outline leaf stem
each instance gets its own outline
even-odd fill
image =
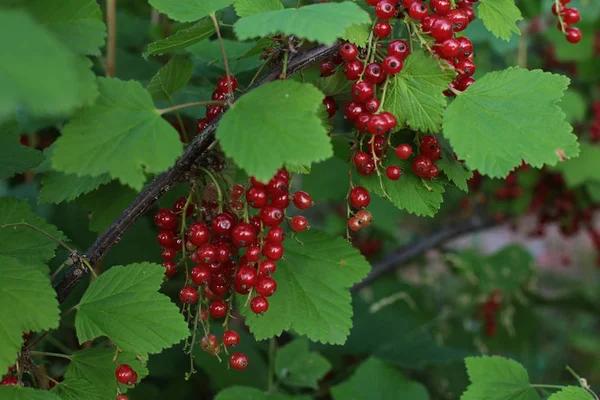
[[[36,351],[30,351],[29,353],[32,355],[34,355],[50,357],[64,358],[65,359],[72,360],[72,357],[64,354],[48,352]]]
[[[117,31],[116,0],[106,0],[106,19],[108,35],[107,42],[107,58],[105,71],[107,77],[114,77],[116,69],[116,53]]]
[[[284,79],[286,78],[288,62],[289,58],[289,53],[286,49],[286,51],[284,51],[283,62],[283,67],[282,72],[280,75],[280,79]]]
[[[231,81],[231,76],[227,58],[222,37],[220,32],[219,23],[214,13],[210,15],[213,22],[221,50],[225,68],[228,87],[228,93],[231,98],[233,97]]]
[[[181,131],[187,145],[190,142],[188,133],[186,129],[180,114],[178,110],[175,110],[176,118],[178,122]],[[171,107],[175,107],[175,105],[170,95],[167,95],[168,100],[171,105]]]
[[[222,101],[200,101],[196,102],[193,102],[181,104],[166,108],[157,110],[159,114],[160,115],[164,115],[163,114],[181,109],[186,108],[197,106],[219,105],[222,106],[226,104]]]
[[[247,87],[247,89],[250,88],[264,68],[269,62],[272,59],[273,55],[271,55],[265,59],[265,61],[257,71],[256,73],[250,82]]]

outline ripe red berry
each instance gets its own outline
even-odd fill
[[[16,376],[12,375],[6,375],[8,376],[4,376],[0,382],[0,386],[17,386],[18,384],[18,379]]]
[[[224,345],[228,347],[234,347],[238,345],[240,341],[240,339],[239,335],[236,331],[232,330],[227,330],[223,333],[222,340]]]
[[[350,192],[349,201],[351,206],[358,209],[369,206],[370,201],[370,195],[367,189],[361,186],[355,186]]]
[[[382,135],[386,133],[389,129],[388,122],[385,117],[380,114],[372,115],[367,125],[368,132],[374,135]]]
[[[384,71],[389,74],[395,74],[399,73],[402,69],[403,68],[403,64],[402,60],[398,57],[396,56],[390,55],[384,58],[382,66]]]
[[[208,121],[206,118],[202,118],[197,120],[196,131],[197,134],[201,133],[206,127],[208,125]]]
[[[394,40],[388,44],[387,51],[388,49],[388,55],[392,55],[397,57],[403,60],[410,54],[410,49],[407,43],[403,40]]]
[[[273,260],[265,259],[260,263],[259,270],[258,272],[259,276],[268,276],[272,274],[276,271],[276,264]]]
[[[433,25],[434,23],[437,19],[437,17],[433,15],[427,15],[421,22],[421,27],[424,33],[430,33]]]
[[[433,165],[431,159],[424,155],[418,155],[414,160],[412,166],[413,171],[417,176],[424,177],[428,177],[430,170]]]
[[[400,167],[393,165],[395,166],[388,166],[386,169],[386,175],[390,180],[394,181],[398,180],[401,176],[402,172],[400,168]]]
[[[230,357],[230,364],[233,369],[241,371],[246,369],[248,365],[248,358],[244,353],[236,352],[238,353],[233,353]]]
[[[387,20],[392,18],[396,14],[396,9],[394,5],[391,1],[387,0],[382,0],[377,3],[376,7],[375,12],[378,18],[382,20]]]
[[[249,188],[246,194],[246,201],[250,207],[255,208],[262,208],[267,204],[268,200],[268,193],[266,188],[259,188],[253,186],[253,187]]]
[[[245,256],[248,262],[255,263],[259,261],[260,259],[261,253],[260,244],[256,243],[249,246],[246,251]]]
[[[377,4],[380,0],[366,0],[366,3],[372,6],[376,6]]]
[[[382,116],[386,119],[388,127],[388,130],[391,129],[395,128],[397,125],[397,120],[394,115],[389,112],[385,111],[380,114]]]
[[[217,89],[223,93],[228,93],[229,89],[229,86],[227,76],[222,76],[224,77],[221,77],[217,84]],[[238,82],[236,78],[232,75],[228,75],[231,83],[231,90],[232,92],[236,90],[238,86]]]
[[[569,27],[565,29],[566,36],[566,40],[573,44],[574,44],[578,43],[581,39],[582,37],[582,33],[580,29],[575,27]]]
[[[473,46],[472,41],[465,37],[460,37],[456,39],[458,40],[460,45],[459,50],[457,57],[460,58],[467,58],[472,54],[473,50]]]
[[[464,9],[459,9],[452,10],[448,13],[446,17],[450,22],[452,27],[452,31],[457,32],[463,31],[469,23],[469,17]]]
[[[116,378],[119,383],[124,384],[128,386],[132,386],[137,382],[138,376],[136,372],[127,364],[120,364],[116,369]]]
[[[277,285],[275,279],[269,276],[264,276],[259,278],[255,286],[256,292],[260,295],[266,297],[270,297],[275,293],[277,289]]]
[[[455,69],[460,72],[461,76],[471,76],[475,73],[476,69],[476,66],[474,62],[470,59],[462,59],[456,64]]]
[[[430,3],[430,7],[432,11],[436,14],[441,16],[445,15],[449,12],[451,8],[451,4],[450,0],[431,0]]]
[[[408,144],[400,144],[400,145],[396,147],[395,152],[396,156],[400,159],[407,159],[411,156],[412,152],[412,147]]]
[[[347,42],[341,46],[339,53],[344,60],[349,61],[353,61],[357,59],[358,55],[358,49],[354,44]]]
[[[345,77],[349,80],[354,81],[354,80],[358,80],[364,68],[364,64],[359,60],[355,60],[353,61],[349,61],[345,63],[344,68]]]
[[[187,239],[194,245],[199,247],[207,243],[210,239],[210,231],[208,227],[204,223],[198,222],[193,222],[189,227],[187,231]]]
[[[372,114],[378,111],[378,110],[380,106],[380,102],[377,98],[373,97],[365,102],[364,106],[367,112]]]
[[[210,315],[214,318],[218,319],[224,317],[227,313],[228,307],[226,302],[222,300],[218,300],[214,301],[210,304],[209,309]]]
[[[290,226],[291,224],[291,229],[295,231],[296,232],[301,232],[305,230],[308,226],[308,222],[305,216],[295,216],[291,219]]]
[[[212,105],[207,107],[206,116],[207,120],[210,121],[214,120],[223,110],[223,106],[214,105]]]
[[[453,33],[452,27],[452,23],[448,19],[444,18],[437,18],[433,24],[431,28],[430,35],[438,42],[442,42],[452,37]]]
[[[184,286],[181,290],[179,294],[181,301],[186,304],[193,304],[197,302],[198,300],[198,295],[197,290],[190,286]]]
[[[354,100],[360,102],[364,102],[373,97],[374,93],[374,88],[372,84],[366,81],[359,81],[354,83],[351,90],[351,94]]]
[[[277,243],[282,243],[285,238],[285,232],[283,228],[279,227],[272,227],[272,229],[271,227],[267,233],[266,240],[267,241]]]
[[[362,223],[359,218],[353,217],[348,220],[348,224],[349,228],[353,231],[357,231],[361,229],[362,227]]]
[[[224,236],[230,236],[233,228],[234,222],[235,222],[231,215],[224,213],[222,213],[215,216],[212,221],[211,226],[213,234]]]
[[[116,400],[129,400],[128,396],[124,395],[125,394],[121,394],[116,397]]]
[[[265,297],[261,296],[256,296],[251,300],[250,305],[251,310],[256,314],[262,314],[268,310],[269,305],[268,301]]]
[[[157,238],[157,240],[160,245],[164,247],[170,247],[174,245],[175,243],[175,237],[172,231],[166,230],[162,230],[158,233]]]
[[[276,261],[282,258],[284,251],[283,245],[279,243],[267,242],[263,244],[263,255],[267,258],[273,261]]]
[[[213,355],[220,352],[220,348],[218,340],[216,336],[212,334],[209,334],[209,335],[202,338],[200,343],[200,347],[205,351]]]
[[[564,13],[563,20],[565,24],[570,25],[575,24],[580,21],[580,15],[579,11],[575,8],[565,8]]]
[[[260,218],[263,225],[267,226],[272,227],[280,225],[284,218],[284,213],[281,209],[271,205],[267,205],[261,209],[260,214]]]
[[[304,191],[296,191],[293,195],[292,201],[293,201],[294,206],[300,210],[304,210],[310,208],[314,203],[310,194]]]
[[[320,72],[322,77],[327,77],[333,75],[335,70],[336,66],[332,61],[323,61],[320,65]]]
[[[162,263],[163,267],[165,267],[165,276],[169,277],[170,276],[174,275],[177,271],[177,267],[175,263],[172,261],[166,261]]]
[[[380,157],[387,152],[388,146],[387,140],[384,136],[378,135],[379,136],[374,136],[370,139],[369,144],[371,146],[369,146],[371,153],[375,153],[376,157]]]
[[[223,101],[225,98],[225,93],[220,91],[221,90],[217,89],[212,93],[211,98],[214,101]]]
[[[366,111],[364,109],[362,104],[358,102],[352,101],[345,106],[344,113],[350,122],[355,122],[360,114]]]
[[[416,1],[411,4],[411,5],[409,9],[409,13],[410,17],[416,20],[420,21],[428,15],[428,8],[426,4],[421,1]]]
[[[471,84],[475,82],[475,81],[472,77],[468,76],[460,76],[460,74],[457,78],[456,85],[456,89],[460,91],[465,91]]]
[[[242,266],[237,270],[235,277],[235,281],[236,287],[240,287],[244,289],[249,289],[253,287],[256,283],[258,275],[256,269],[252,267],[246,266]]]
[[[563,5],[559,5],[558,9],[556,5],[557,4],[552,4],[551,9],[552,14],[556,16],[560,15],[558,14],[563,14],[564,10],[564,6]]]
[[[368,82],[372,84],[379,84],[383,82],[386,78],[386,74],[383,70],[382,66],[378,63],[373,63],[367,64],[364,75],[364,79]],[[361,113],[355,114],[357,115]],[[348,118],[352,121],[352,119]]]
[[[370,115],[365,109],[365,112],[361,113],[358,117],[355,123],[357,130],[363,133],[369,132],[368,131],[368,124],[371,117],[371,113]]]
[[[173,211],[169,209],[165,208],[164,209],[160,209],[157,213],[154,218],[154,222],[156,226],[160,229],[167,230],[176,230],[178,226],[178,222],[177,217]]]
[[[164,262],[165,261],[173,261],[176,256],[177,252],[177,250],[173,248],[169,247],[165,247],[162,251],[161,256]]]
[[[337,106],[335,101],[332,96],[327,96],[323,99],[323,103],[325,106],[327,111],[330,118],[332,118],[335,114],[337,110]]]
[[[197,285],[201,285],[209,281],[211,275],[211,271],[210,270],[207,266],[203,265],[196,265],[191,271],[191,278],[193,282]]]
[[[430,167],[429,175],[427,178],[431,180],[438,177],[439,173],[439,168],[434,164]]]
[[[386,21],[380,21],[375,24],[373,31],[375,35],[376,36],[380,38],[384,38],[388,37],[391,33],[392,29],[390,24]]]
[[[248,246],[255,241],[256,237],[256,232],[252,225],[248,223],[242,222],[235,226],[232,231],[231,238],[232,242],[235,246],[240,248]]]
[[[451,38],[446,40],[441,43],[438,49],[438,53],[445,59],[456,57],[459,53],[460,45],[459,40]]]

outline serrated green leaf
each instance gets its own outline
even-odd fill
[[[314,162],[326,159],[332,155],[330,140],[317,113],[322,102],[323,94],[313,86],[292,81],[277,81],[262,86],[241,97],[223,116],[218,126],[216,135],[225,154],[235,160],[236,164],[259,180],[268,181],[284,163],[309,165]],[[267,147],[270,151],[264,152]]]
[[[137,192],[126,186],[121,185],[117,181],[113,181],[100,187],[96,190],[79,198],[77,202],[83,209],[91,213],[89,229],[94,232],[104,232],[113,222],[137,196]]]
[[[489,73],[470,86],[468,90],[458,96],[448,107],[445,113],[443,122],[444,136],[449,139],[458,157],[464,160],[469,167],[491,177],[503,177],[524,161],[536,168],[546,164],[555,165],[562,157],[571,158],[579,153],[577,139],[558,104],[569,82],[569,78],[536,70],[530,71],[516,67],[501,71]]]
[[[89,393],[90,388],[96,390],[99,396],[93,397],[89,397],[90,400],[114,400],[118,385],[121,392],[126,392],[129,387],[122,384],[118,384],[115,378],[115,373],[117,364],[126,364],[130,365],[138,375],[138,383],[148,375],[148,368],[138,360],[135,354],[124,352],[118,354],[118,363],[113,362],[115,354],[115,348],[94,348],[77,351],[71,355],[71,361],[66,371],[64,385],[74,381],[79,391],[84,391]],[[82,396],[76,400],[86,400]]]
[[[551,395],[547,400],[590,400],[591,396],[589,392],[584,389],[580,387],[568,386],[557,392]]]
[[[299,165],[287,163],[286,162],[285,167],[288,171],[288,172],[298,174],[309,174],[311,171],[311,165],[307,165],[297,164]]]
[[[162,13],[166,14],[172,19],[182,22],[190,22],[195,21],[210,15],[216,12],[227,7],[232,4],[234,0],[187,0],[183,1],[163,0],[149,0],[150,5],[151,5]]]
[[[374,358],[370,358],[361,364],[351,378],[342,383],[331,388],[331,393],[333,400],[370,400],[375,398],[379,400],[395,400],[399,399],[422,400],[428,400],[429,396],[425,387],[420,383],[408,380],[401,375],[398,371],[393,368],[388,366],[381,360]]]
[[[31,331],[38,332],[45,330],[57,328],[59,324],[59,310],[55,292],[51,285],[47,273],[42,272],[45,267],[22,262],[17,259],[0,255],[0,316],[0,370],[5,371],[14,364],[23,342],[22,333]]]
[[[257,57],[247,57],[247,54],[255,48],[256,44],[251,42],[241,42],[232,40],[224,39],[223,46],[227,55],[229,64],[230,72],[235,75],[248,70],[254,70],[264,62]],[[201,62],[225,71],[221,48],[218,40],[206,40],[188,49],[193,54],[193,61],[197,64]]]
[[[62,400],[60,397],[53,393],[46,390],[38,390],[31,388],[27,388],[19,386],[0,386],[0,398],[4,400]]]
[[[82,110],[64,127],[62,134],[54,144],[53,166],[56,170],[81,176],[98,176],[106,174],[140,191],[146,179],[145,173],[159,173],[171,167],[182,151],[182,144],[176,131],[169,123],[162,118],[154,107],[150,94],[136,81],[122,81],[112,78],[98,78],[100,96],[95,104]]]
[[[539,400],[540,398],[536,391],[530,384],[528,374],[524,367],[516,361],[497,356],[483,356],[479,357],[467,357],[465,360],[467,370],[471,383],[465,392],[461,395],[461,400]]]
[[[251,387],[237,386],[233,386],[220,391],[217,395],[214,400],[310,400],[313,398],[309,396],[290,396],[279,393],[267,393]]]
[[[17,259],[26,264],[40,264],[54,257],[54,252],[58,245],[55,241],[46,236],[27,227],[21,226],[11,227],[0,228],[0,255],[12,257]],[[0,198],[0,226],[7,224],[25,222],[30,224],[59,239],[66,240],[66,237],[55,227],[33,213],[29,204],[26,200],[18,200],[14,198]]]
[[[270,11],[278,10],[282,10],[284,7],[280,0],[235,0],[233,4],[234,8],[236,12],[239,17],[244,17],[255,14]]]
[[[566,121],[570,123],[578,122],[582,122],[585,118],[587,109],[587,103],[585,99],[581,93],[575,89],[569,88],[565,93],[562,100],[560,104],[562,109],[565,113],[566,117]]]
[[[26,3],[28,11],[44,26],[54,33],[58,40],[67,45],[70,49],[79,54],[92,55],[100,55],[100,48],[104,43],[106,35],[106,30],[103,20],[103,16],[97,1],[93,0],[65,0],[58,2],[52,2],[45,0],[31,0]]]
[[[304,338],[299,338],[277,350],[275,362],[275,372],[279,378],[281,383],[292,386],[299,387],[308,387],[318,390],[318,380],[322,378],[332,367],[328,360],[317,352],[310,352],[308,340]]]
[[[408,125],[411,129],[426,132],[437,132],[441,131],[442,117],[447,102],[443,92],[456,74],[452,70],[442,71],[436,61],[428,55],[421,52],[412,53],[406,60],[402,71],[389,82],[384,103],[382,108],[392,113],[397,118],[399,126]]]
[[[286,242],[285,259],[278,262],[276,276],[279,290],[269,300],[269,312],[259,317],[253,314],[247,306],[241,311],[246,317],[246,323],[257,340],[263,340],[280,334],[285,330],[293,330],[301,335],[306,335],[310,340],[334,344],[344,344],[352,324],[351,296],[348,289],[366,276],[370,268],[368,263],[361,254],[343,239],[339,237],[334,238],[324,233],[312,230],[298,235],[303,245],[291,240]]]
[[[67,201],[72,201],[81,195],[86,194],[96,189],[100,186],[107,183],[112,179],[107,175],[102,175],[95,177],[86,176],[80,177],[73,174],[66,174],[59,172],[52,171],[44,176],[42,180],[42,187],[40,191],[38,202],[41,204],[47,204],[52,203],[56,204]],[[105,206],[112,203],[108,202]]]
[[[234,25],[234,30],[237,36],[242,40],[258,37],[265,37],[278,33],[290,35],[325,44],[333,44],[344,32],[346,28],[355,24],[370,23],[369,14],[355,4],[350,2],[342,3],[322,3],[305,6],[298,9],[292,8],[275,11],[269,11],[251,15],[240,19]]]
[[[344,97],[348,97],[352,86],[352,82],[345,77],[343,68],[338,68],[333,75],[327,77],[323,77],[319,78],[314,82],[317,87],[326,95],[331,96],[344,95]]]
[[[187,84],[193,73],[193,63],[187,56],[177,55],[172,58],[166,65],[161,68],[148,84],[147,89],[154,100],[165,99],[171,98],[174,93],[181,89]]]
[[[89,58],[85,56],[79,56],[74,59],[73,62],[79,85],[80,106],[88,106],[94,103],[99,94],[95,74],[92,70],[93,64]]]
[[[600,149],[596,145],[582,142],[580,145],[580,153],[579,157],[573,158],[557,165],[557,169],[562,172],[566,182],[569,187],[573,188],[582,184],[588,181],[595,181],[600,182]]]
[[[44,158],[41,152],[34,149],[20,144],[20,136],[15,122],[15,126],[2,126],[0,134],[0,180],[11,177],[18,173],[26,172],[42,163]]]
[[[24,111],[33,116],[45,116],[65,114],[69,112],[81,103],[80,92],[80,85],[77,79],[78,74],[74,65],[75,55],[66,47],[53,37],[51,33],[37,24],[29,15],[22,11],[6,10],[0,10],[0,46],[5,54],[10,54],[11,62],[3,64],[0,76],[0,123],[8,119],[17,111]],[[38,79],[43,76],[47,79]]]
[[[481,0],[477,9],[478,17],[482,19],[487,29],[492,32],[495,36],[504,40],[509,41],[513,33],[520,35],[520,30],[516,23],[523,19],[520,10],[515,4],[515,0]]]
[[[53,392],[58,394],[63,400],[97,400],[103,398],[95,386],[93,386],[88,380],[77,378],[66,378],[65,380],[53,388]],[[113,398],[116,390],[116,383],[115,388],[112,392],[111,400]]]
[[[359,47],[366,47],[371,30],[371,25],[367,23],[368,24],[355,24],[347,27],[341,35],[341,38],[345,40],[354,44]]]
[[[143,57],[146,58],[151,55],[159,55],[184,49],[197,43],[211,36],[215,31],[215,27],[212,19],[207,17],[202,19],[192,26],[188,28],[177,31],[176,33],[164,39],[149,44],[147,51],[143,53]]]
[[[188,328],[176,305],[171,302],[168,297],[158,292],[164,276],[164,269],[161,265],[149,263],[139,263],[126,266],[114,266],[92,282],[80,301],[75,321],[77,336],[80,343],[102,336],[108,336],[121,350],[138,354],[156,353],[177,343],[189,335]]]
[[[437,213],[443,201],[444,183],[439,179],[428,181],[422,179],[413,173],[409,162],[399,160],[394,164],[399,165],[403,172],[401,178],[396,181],[391,181],[382,175],[380,184],[380,179],[375,173],[369,176],[361,176],[361,182],[364,187],[384,198],[387,198],[382,190],[381,183],[391,200],[389,199],[397,208],[419,216],[425,216],[432,217]]]
[[[463,163],[458,161],[454,156],[454,152],[448,140],[438,134],[437,138],[442,151],[442,158],[436,162],[439,170],[443,172],[450,181],[454,183],[457,187],[465,192],[468,192],[468,188],[467,181],[472,177],[472,173]]]

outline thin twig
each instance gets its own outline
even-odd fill
[[[214,13],[210,15],[213,22],[222,54],[225,69],[226,73],[226,77],[228,86],[228,93],[231,99],[233,96],[231,81],[231,76],[229,66],[223,41],[220,31],[219,23]]]
[[[116,54],[117,32],[116,0],[106,0],[106,19],[108,35],[107,44],[106,76],[111,77],[115,77],[116,67]]]
[[[223,106],[225,103],[222,101],[200,101],[196,102],[193,102],[181,104],[166,108],[162,109],[158,109],[159,114],[162,115],[169,112],[175,111],[180,109],[198,106],[218,105]]]

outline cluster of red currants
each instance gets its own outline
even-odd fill
[[[238,81],[233,75],[229,75],[229,81],[227,75],[220,78],[217,84],[217,88],[213,92],[211,97],[212,101],[220,101],[225,102],[228,96],[231,96],[238,86]],[[206,111],[206,117],[204,118],[198,119],[196,129],[197,134],[203,131],[206,126],[221,113],[224,112],[224,105],[208,105]]]
[[[307,219],[303,216],[286,217],[285,210],[292,202],[297,209],[305,210],[314,205],[311,196],[302,190],[289,194],[290,174],[281,168],[267,184],[251,178],[247,190],[240,184],[233,184],[227,192],[228,200],[224,198],[217,179],[212,180],[213,187],[219,194],[217,202],[204,200],[200,203],[191,201],[193,192],[188,198],[177,199],[172,210],[165,208],[158,211],[154,220],[159,229],[158,242],[163,248],[162,254],[165,275],[170,276],[177,272],[177,264],[186,264],[186,273],[188,258],[195,265],[186,277],[186,283],[179,293],[182,304],[191,306],[197,303],[202,321],[225,318],[226,326],[235,294],[247,295],[251,311],[260,316],[267,311],[269,306],[268,298],[276,292],[277,284],[272,275],[276,270],[276,262],[282,258],[284,253],[283,242],[287,233],[281,226],[285,220],[292,231],[301,232],[309,228]],[[236,369],[244,369],[248,362],[242,362],[245,355],[236,352],[230,359],[231,366]],[[228,331],[229,339],[223,338],[224,346],[233,347],[240,339],[233,339],[233,331]],[[214,349],[212,337],[204,337],[203,348]],[[180,251],[182,253],[179,262],[174,261]],[[207,191],[212,187],[208,184],[205,188],[205,199]],[[188,217],[194,221],[187,227]]]
[[[551,9],[552,13],[557,17],[559,21],[557,25],[558,29],[565,34],[567,41],[574,44],[578,43],[582,37],[582,33],[580,29],[572,26],[580,21],[580,14],[578,9],[573,7],[566,7],[567,4],[571,2],[571,0],[556,0]]]
[[[132,386],[136,384],[138,380],[138,376],[131,366],[127,364],[121,364],[117,366],[115,373],[116,379],[119,383],[128,386]],[[116,398],[116,400],[128,400],[127,396],[123,394],[119,394]]]
[[[592,108],[594,119],[590,126],[590,139],[594,142],[600,141],[600,101],[594,101],[592,104]]]

